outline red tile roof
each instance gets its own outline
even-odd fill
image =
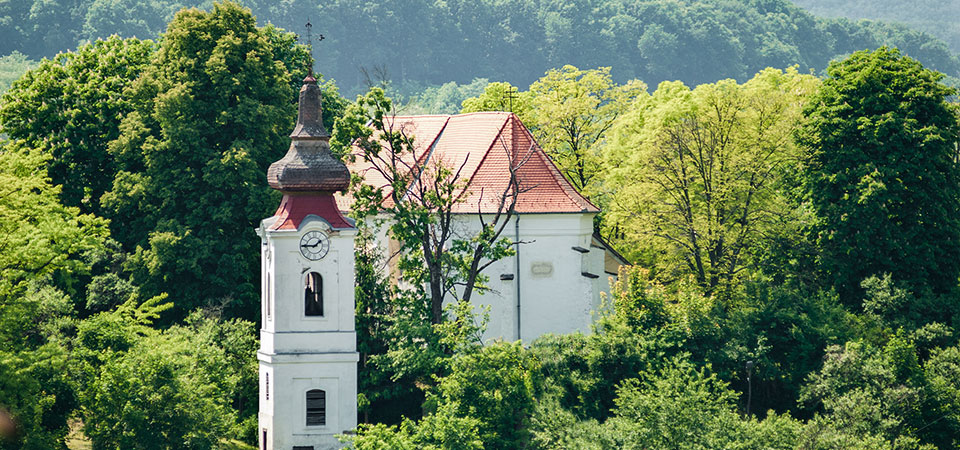
[[[529,131],[514,114],[505,112],[478,112],[458,115],[396,116],[387,122],[395,130],[403,130],[405,134],[415,136],[412,154],[403,155],[402,164],[421,168],[440,163],[454,171],[460,170],[461,179],[469,180],[465,200],[454,208],[457,213],[497,212],[500,195],[507,189],[510,178],[509,168],[512,160],[519,168],[517,172],[521,191],[515,209],[520,213],[564,213],[599,212],[598,208],[576,191],[537,144]],[[350,171],[361,175],[370,186],[389,188],[387,181],[370,163],[357,156],[355,162],[348,164]],[[351,199],[349,195],[336,197],[341,209],[349,209]],[[358,148],[354,155],[361,154]]]

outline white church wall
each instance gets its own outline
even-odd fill
[[[483,337],[484,341],[498,339],[531,341],[546,333],[563,334],[579,331],[589,334],[594,312],[600,307],[600,291],[609,290],[607,277],[603,271],[603,250],[591,246],[593,213],[577,214],[519,214],[519,255],[504,258],[487,267],[483,273],[490,279],[486,284],[491,289],[474,295],[475,312],[482,315],[484,308],[489,308],[489,320]],[[454,230],[458,237],[466,238],[480,230],[480,222],[475,214],[456,215]],[[396,245],[391,245],[383,226],[373,233],[380,249],[387,254],[396,250]],[[517,240],[517,216],[513,217],[501,236]],[[594,274],[595,278],[588,277],[583,273]]]
[[[579,331],[589,333],[593,313],[599,306],[599,278],[584,277],[584,272],[596,274],[598,269],[596,262],[599,251],[589,248],[592,234],[592,214],[524,214],[519,216],[519,240],[524,243],[518,247],[519,258],[515,256],[495,262],[485,272],[490,278],[490,290],[476,297],[476,304],[489,306],[491,319],[484,336],[485,340],[497,339],[531,341],[546,333],[563,334]],[[510,238],[515,240],[516,224],[514,219],[508,229]],[[501,274],[512,274],[514,279],[502,279]],[[518,293],[519,297],[519,325],[518,320]],[[583,253],[574,247],[588,251]]]

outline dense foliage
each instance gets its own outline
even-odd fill
[[[924,68],[916,61],[904,58],[895,50],[881,49],[871,53],[858,53],[828,69],[829,76],[805,112],[807,119],[799,136],[806,150],[804,180],[810,193],[810,203],[821,222],[817,229],[823,269],[837,291],[849,298],[859,297],[861,281],[870,276],[891,273],[895,280],[916,293],[945,294],[956,288],[960,267],[960,172],[957,166],[957,144],[959,129],[956,106],[945,103],[944,98],[956,92],[939,84],[942,75]]]

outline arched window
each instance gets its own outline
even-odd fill
[[[326,425],[326,396],[325,391],[318,389],[308,390],[306,394],[306,425],[311,426]]]
[[[323,316],[323,286],[322,277],[317,272],[310,272],[306,277],[305,281],[304,294],[305,316]]]

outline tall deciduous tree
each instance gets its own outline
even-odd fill
[[[643,243],[657,251],[654,263],[663,275],[692,274],[708,293],[738,278],[761,241],[771,233],[781,232],[789,224],[790,212],[784,205],[780,182],[784,172],[789,170],[797,155],[791,133],[798,127],[801,108],[818,83],[814,77],[800,74],[794,69],[783,71],[767,69],[742,85],[730,80],[699,86],[692,90],[677,82],[662,83],[653,95],[640,101],[616,126],[616,136],[606,152],[605,189],[610,192],[607,227],[624,235],[624,248]]]
[[[262,179],[268,165],[282,155],[295,114],[287,69],[275,57],[268,33],[257,27],[250,11],[230,2],[216,3],[211,11],[183,10],[173,19],[151,64],[131,88],[130,96],[139,100],[137,108],[123,119],[120,136],[109,149],[121,168],[103,202],[114,222],[113,231],[118,240],[135,253],[129,262],[135,279],[148,296],[167,291],[180,313],[202,304],[227,304],[235,314],[256,311],[257,238],[249,231],[280,202]]]
[[[819,218],[819,240],[823,273],[847,302],[858,303],[862,295],[861,282],[872,275],[892,274],[894,281],[918,293],[945,293],[955,288],[960,274],[960,169],[957,164],[958,121],[955,107],[946,102],[944,98],[957,92],[941,84],[942,74],[926,69],[918,62],[902,55],[898,50],[883,48],[874,51],[857,52],[845,60],[831,65],[822,88],[804,112],[805,122],[799,136],[806,153],[804,177],[811,204]]]

